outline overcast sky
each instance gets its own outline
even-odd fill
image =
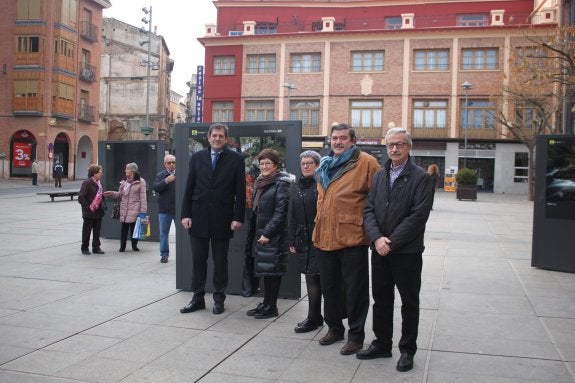
[[[172,89],[184,97],[188,90],[186,82],[191,80],[192,74],[196,73],[196,66],[204,64],[204,48],[196,39],[204,36],[205,24],[210,23],[216,23],[216,9],[211,0],[111,0],[112,6],[103,12],[104,17],[111,17],[137,27],[146,25],[140,20],[146,15],[140,10],[144,7],[152,7],[153,28],[157,26],[157,34],[163,36],[170,52],[170,58],[175,61],[174,70],[172,74]]]

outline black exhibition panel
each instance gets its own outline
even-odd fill
[[[117,191],[121,180],[125,178],[125,165],[132,162],[138,165],[140,176],[146,181],[147,199],[147,214],[150,218],[151,226],[151,236],[145,241],[159,241],[158,218],[158,198],[153,189],[153,183],[156,175],[163,167],[164,149],[165,145],[163,141],[100,141],[98,149],[99,164],[103,167],[102,183],[105,190]],[[111,218],[114,199],[107,197],[106,202],[108,209],[102,223],[101,236],[110,239],[120,239],[120,222]]]
[[[257,156],[262,149],[272,148],[278,151],[284,163],[283,169],[297,177],[300,173],[299,168],[299,155],[301,151],[301,121],[262,121],[260,122],[232,122],[226,123],[229,128],[228,147],[242,154],[245,160],[246,174],[246,219],[240,230],[236,231],[230,245],[228,262],[229,268],[229,280],[227,293],[240,295],[242,287],[242,278],[248,221],[252,213],[251,208],[251,184],[259,174]],[[210,124],[200,123],[181,123],[175,125],[176,148],[175,153],[177,161],[176,202],[176,267],[176,288],[191,291],[192,259],[188,233],[179,225],[183,197],[189,166],[189,161],[192,154],[208,146],[207,134]],[[297,269],[296,257],[289,257],[288,272],[282,279],[280,297],[297,299],[301,297],[301,276]],[[213,292],[212,276],[213,270],[212,258],[210,254],[206,288],[206,292]]]
[[[532,252],[532,266],[556,271],[575,272],[575,135],[548,135],[537,137],[537,144],[534,213]]]

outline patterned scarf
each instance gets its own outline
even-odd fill
[[[102,199],[103,189],[100,180],[97,180],[93,179],[93,180],[98,186],[98,190],[96,195],[90,205],[90,210],[93,212],[100,208],[101,203]]]
[[[274,183],[280,175],[279,169],[275,171],[275,172],[267,176],[260,175],[256,180],[255,185],[256,191],[253,202],[253,211],[257,208],[262,193],[265,188],[270,185]]]
[[[327,156],[321,158],[320,165],[316,171],[320,183],[324,189],[327,189],[334,175],[335,175],[334,170],[338,168],[348,162],[357,149],[355,145],[353,145],[336,159],[333,156],[333,151]]]

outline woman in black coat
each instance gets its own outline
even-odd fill
[[[317,250],[313,245],[311,237],[315,225],[314,221],[317,209],[317,185],[314,176],[321,159],[318,153],[312,150],[303,152],[300,156],[301,175],[290,197],[291,211],[289,235],[289,248],[290,252],[297,255],[298,266],[299,272],[305,275],[308,298],[308,314],[306,319],[298,323],[294,330],[297,334],[312,331],[323,325],[323,318],[321,314],[321,305],[322,297],[319,270],[316,259]]]
[[[102,167],[96,164],[92,164],[88,170],[88,178],[82,183],[78,197],[78,201],[82,207],[83,226],[82,231],[82,243],[81,248],[82,254],[88,255],[91,254],[89,250],[90,235],[93,233],[92,240],[92,252],[95,254],[105,254],[101,249],[100,234],[102,218],[105,214],[105,200],[103,197],[103,188],[101,182],[101,178],[103,174]]]
[[[272,149],[264,149],[258,156],[261,173],[256,180],[252,197],[253,212],[247,238],[254,247],[248,246],[249,251],[253,251],[256,277],[263,277],[264,293],[264,301],[259,303],[257,307],[248,311],[246,315],[261,319],[278,316],[277,302],[282,276],[287,272],[287,255],[288,251],[287,236],[287,221],[289,194],[291,179],[289,175],[279,171],[280,159],[278,152]]]

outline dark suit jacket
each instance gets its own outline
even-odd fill
[[[242,156],[226,147],[219,156],[215,170],[212,171],[210,147],[193,154],[190,160],[189,172],[182,204],[181,218],[192,218],[192,225],[190,235],[202,238],[231,238],[233,234],[230,225],[232,221],[244,222],[245,210],[245,168]]]

